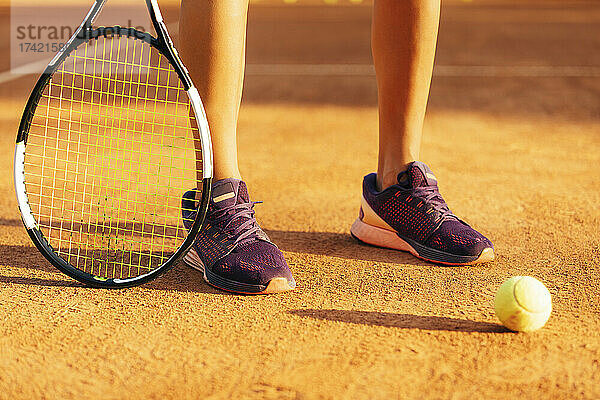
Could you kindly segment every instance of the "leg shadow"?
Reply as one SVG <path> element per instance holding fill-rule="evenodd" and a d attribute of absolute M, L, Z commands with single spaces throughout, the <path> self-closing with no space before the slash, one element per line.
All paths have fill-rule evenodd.
<path fill-rule="evenodd" d="M 301 317 L 333 321 L 338 321 L 355 324 L 401 328 L 402 329 L 416 329 L 432 331 L 478 332 L 493 333 L 503 333 L 511 331 L 501 325 L 487 322 L 480 322 L 456 318 L 432 316 L 421 316 L 409 314 L 401 314 L 382 312 L 325 309 L 326 310 L 308 309 L 301 310 L 292 310 L 288 313 Z"/>
<path fill-rule="evenodd" d="M 266 230 L 267 234 L 278 246 L 281 250 L 300 253 L 305 253 L 343 258 L 347 259 L 400 264 L 415 266 L 429 266 L 436 265 L 419 259 L 406 252 L 390 249 L 376 247 L 364 244 L 353 238 L 350 234 L 325 232 L 309 232 Z"/>

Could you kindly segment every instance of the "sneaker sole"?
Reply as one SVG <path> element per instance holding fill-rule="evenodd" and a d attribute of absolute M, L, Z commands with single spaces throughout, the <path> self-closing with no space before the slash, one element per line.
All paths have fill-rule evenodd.
<path fill-rule="evenodd" d="M 218 289 L 239 294 L 250 294 L 254 295 L 263 294 L 274 294 L 294 290 L 296 286 L 295 280 L 290 281 L 286 278 L 282 277 L 278 278 L 274 278 L 266 285 L 256 285 L 230 280 L 213 273 L 206 268 L 194 248 L 191 248 L 183 258 L 184 263 L 190 267 L 202 272 L 204 280 L 210 285 Z"/>
<path fill-rule="evenodd" d="M 492 261 L 495 257 L 493 248 L 485 248 L 479 255 L 473 256 L 464 256 L 448 253 L 421 245 L 418 243 L 409 239 L 403 239 L 395 232 L 367 224 L 359 218 L 351 225 L 351 235 L 359 241 L 370 245 L 404 251 L 408 252 L 417 257 L 426 261 L 439 264 L 459 266 L 457 265 L 470 265 Z"/>

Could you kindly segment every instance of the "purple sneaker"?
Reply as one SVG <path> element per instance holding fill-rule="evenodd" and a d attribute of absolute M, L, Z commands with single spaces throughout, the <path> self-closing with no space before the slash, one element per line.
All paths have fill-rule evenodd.
<path fill-rule="evenodd" d="M 415 161 L 406 170 L 398 175 L 398 183 L 380 192 L 376 188 L 376 174 L 372 173 L 364 177 L 363 192 L 359 217 L 351 226 L 351 234 L 358 240 L 372 245 L 406 251 L 421 259 L 435 263 L 454 265 L 468 265 L 491 261 L 495 258 L 492 242 L 454 215 L 450 210 L 439 192 L 436 179 L 428 166 L 421 162 Z"/>
<path fill-rule="evenodd" d="M 205 281 L 211 285 L 223 290 L 239 293 L 252 294 L 265 294 L 282 292 L 294 289 L 296 285 L 289 268 L 281 252 L 269 239 L 259 226 L 255 218 L 254 203 L 250 201 L 246 185 L 243 181 L 235 179 L 224 179 L 213 183 L 207 215 L 203 226 L 197 235 L 194 244 L 184 258 L 186 264 L 203 272 Z M 192 225 L 196 192 L 192 190 L 183 194 L 182 209 L 184 225 L 189 229 Z"/>

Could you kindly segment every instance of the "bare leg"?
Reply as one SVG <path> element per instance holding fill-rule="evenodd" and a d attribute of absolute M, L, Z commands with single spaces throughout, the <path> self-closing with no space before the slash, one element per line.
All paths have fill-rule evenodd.
<path fill-rule="evenodd" d="M 422 130 L 429 92 L 437 39 L 440 8 L 440 0 L 375 0 L 372 30 L 372 50 L 377 77 L 379 106 L 379 152 L 377 178 L 378 189 L 382 189 L 396 183 L 397 174 L 405 169 L 407 164 L 419 158 Z"/>
<path fill-rule="evenodd" d="M 211 132 L 214 157 L 214 179 L 234 178 L 241 179 L 237 159 L 237 140 L 236 131 L 242 91 L 245 61 L 246 27 L 247 22 L 248 0 L 182 0 L 180 23 L 180 48 L 182 57 L 203 100 Z"/>

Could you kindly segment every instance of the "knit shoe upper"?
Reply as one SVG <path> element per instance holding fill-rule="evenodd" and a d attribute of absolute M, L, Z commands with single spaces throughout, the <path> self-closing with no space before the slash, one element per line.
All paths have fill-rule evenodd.
<path fill-rule="evenodd" d="M 352 231 L 353 235 L 367 243 L 409 251 L 417 256 L 431 261 L 450 264 L 465 264 L 486 261 L 493 257 L 493 245 L 488 239 L 453 214 L 439 192 L 436 178 L 428 166 L 421 162 L 415 161 L 409 165 L 407 169 L 399 174 L 397 178 L 398 183 L 389 187 L 382 191 L 377 191 L 375 173 L 365 176 L 363 183 L 363 205 L 361 209 L 361 216 L 353 226 Z M 387 234 L 386 230 L 395 232 L 397 239 Z M 485 258 L 478 260 L 485 250 Z"/>
<path fill-rule="evenodd" d="M 291 272 L 281 252 L 269 239 L 255 219 L 254 202 L 250 201 L 247 188 L 243 181 L 235 179 L 224 179 L 213 184 L 210 203 L 203 228 L 197 234 L 190 256 L 183 259 L 189 264 L 205 271 L 205 279 L 213 285 L 231 291 L 249 293 L 261 292 L 274 279 L 284 278 L 292 289 L 295 284 Z M 183 195 L 182 210 L 185 227 L 190 228 L 194 215 L 193 203 L 196 191 L 189 191 Z"/>

